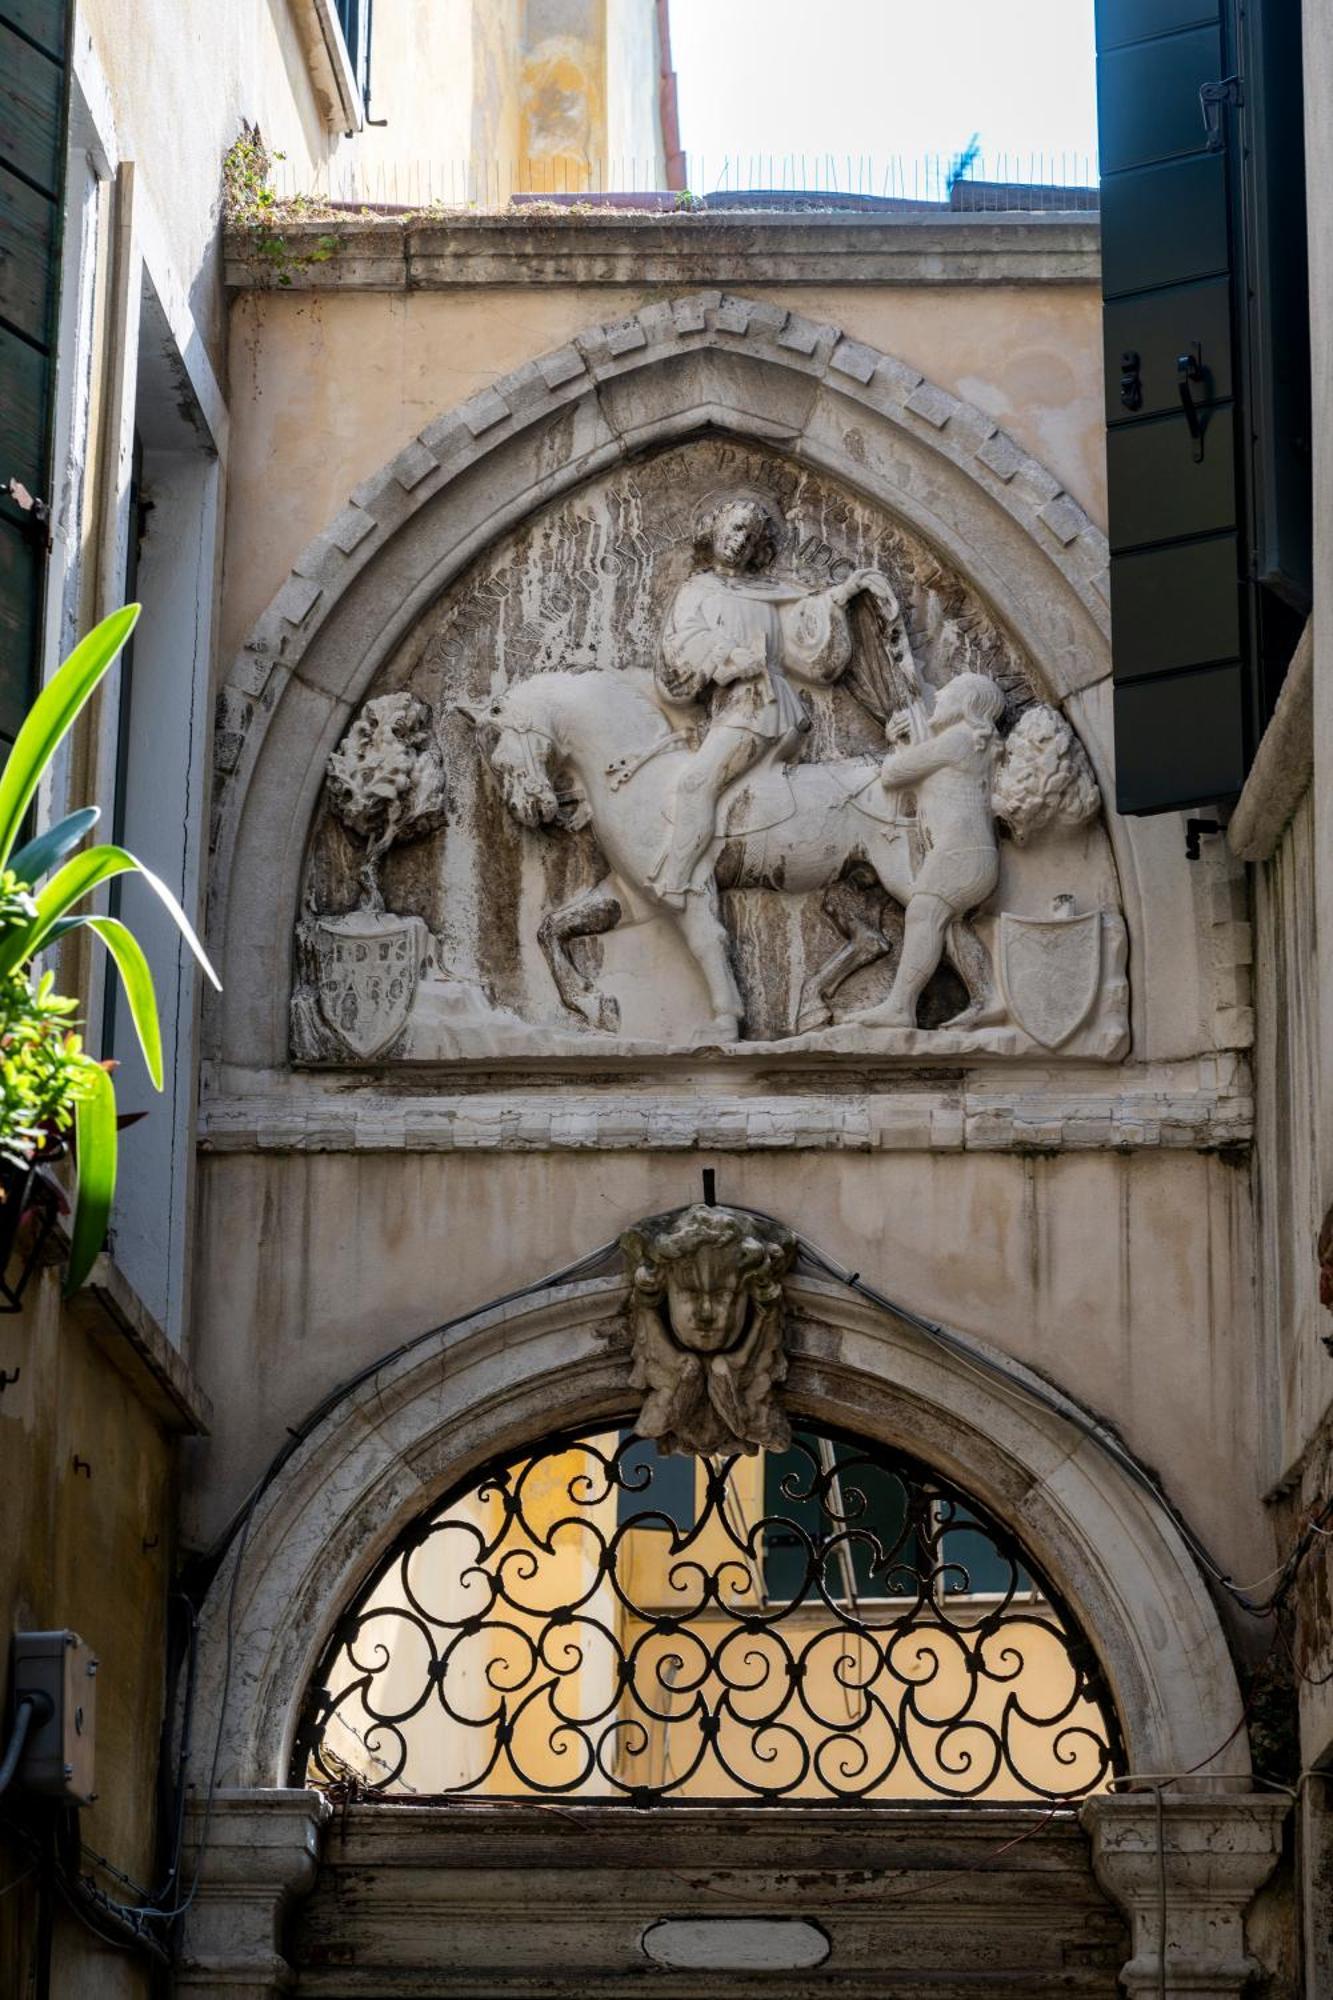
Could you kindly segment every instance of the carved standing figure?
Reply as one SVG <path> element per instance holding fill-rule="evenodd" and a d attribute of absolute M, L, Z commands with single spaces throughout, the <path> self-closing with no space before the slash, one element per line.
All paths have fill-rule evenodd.
<path fill-rule="evenodd" d="M 681 768 L 674 801 L 670 841 L 652 877 L 664 902 L 681 909 L 688 891 L 708 888 L 702 864 L 714 839 L 719 802 L 729 787 L 765 757 L 775 763 L 793 758 L 811 722 L 793 680 L 829 686 L 847 670 L 853 648 L 845 608 L 858 594 L 878 595 L 897 607 L 889 581 L 872 570 L 858 569 L 836 584 L 820 589 L 771 572 L 782 526 L 773 508 L 758 498 L 736 494 L 702 514 L 696 526 L 696 549 L 704 564 L 678 590 L 665 619 L 656 679 L 668 705 L 697 703 L 712 693 L 711 715 L 703 743 Z"/>
<path fill-rule="evenodd" d="M 881 782 L 890 795 L 913 791 L 924 856 L 912 877 L 906 902 L 901 953 L 887 1001 L 855 1016 L 864 1025 L 912 1028 L 921 994 L 941 961 L 950 927 L 983 903 L 995 888 L 999 869 L 998 844 L 992 805 L 992 782 L 1001 747 L 997 726 L 1006 706 L 1003 691 L 984 675 L 963 672 L 940 692 L 928 720 L 919 704 L 897 712 L 886 725 L 892 747 L 881 766 Z M 980 1010 L 968 1009 L 967 1025 L 977 1025 L 985 1018 Z"/>
<path fill-rule="evenodd" d="M 696 1205 L 643 1221 L 620 1238 L 630 1271 L 631 1387 L 647 1391 L 635 1426 L 640 1435 L 655 1439 L 663 1452 L 707 1454 L 787 1449 L 792 1434 L 776 1393 L 788 1370 L 784 1349 L 785 1311 L 782 1281 L 796 1254 L 795 1236 L 782 1226 L 730 1208 Z"/>

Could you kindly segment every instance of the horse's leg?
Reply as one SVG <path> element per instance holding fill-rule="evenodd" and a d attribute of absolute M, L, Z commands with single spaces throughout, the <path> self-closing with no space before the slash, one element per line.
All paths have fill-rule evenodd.
<path fill-rule="evenodd" d="M 831 999 L 838 988 L 859 971 L 901 947 L 901 919 L 895 908 L 897 937 L 887 936 L 881 924 L 866 915 L 866 895 L 855 876 L 842 876 L 825 891 L 820 906 L 846 942 L 822 964 L 807 975 L 800 994 L 795 1033 L 811 1032 L 832 1023 Z"/>
<path fill-rule="evenodd" d="M 564 1005 L 597 1030 L 613 1033 L 619 1028 L 619 1005 L 612 996 L 600 994 L 571 958 L 567 946 L 576 938 L 609 932 L 622 920 L 622 905 L 610 876 L 545 916 L 538 927 L 539 942 Z"/>
<path fill-rule="evenodd" d="M 996 1025 L 1006 1018 L 1004 1006 L 997 993 L 991 956 L 967 917 L 958 917 L 949 925 L 946 954 L 968 990 L 968 1004 L 964 1010 L 943 1024 L 946 1028 L 959 1029 Z"/>
<path fill-rule="evenodd" d="M 939 964 L 953 912 L 941 896 L 926 892 L 913 895 L 905 912 L 903 941 L 893 985 L 886 1001 L 853 1017 L 864 1026 L 891 1028 L 915 1028 L 917 1007 L 922 991 Z"/>
<path fill-rule="evenodd" d="M 735 1041 L 739 1039 L 743 1010 L 741 994 L 732 969 L 727 934 L 718 912 L 715 895 L 690 892 L 685 899 L 686 906 L 676 919 L 681 934 L 704 978 L 713 1012 L 712 1020 L 694 1036 L 697 1041 Z"/>

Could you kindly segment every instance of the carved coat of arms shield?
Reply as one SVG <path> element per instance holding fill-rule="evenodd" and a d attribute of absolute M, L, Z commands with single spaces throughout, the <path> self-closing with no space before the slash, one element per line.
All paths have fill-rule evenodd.
<path fill-rule="evenodd" d="M 1042 1046 L 1053 1050 L 1068 1040 L 1088 1017 L 1098 994 L 1101 969 L 1101 915 L 1097 910 L 1080 915 L 1056 915 L 1048 919 L 1033 919 L 1002 912 L 998 927 L 998 961 L 1004 995 L 1013 1019 Z"/>
<path fill-rule="evenodd" d="M 315 961 L 319 1011 L 328 1027 L 357 1058 L 368 1061 L 388 1048 L 405 1026 L 425 960 L 427 929 L 421 918 L 357 910 L 344 916 L 317 919 L 310 925 L 309 944 Z"/>

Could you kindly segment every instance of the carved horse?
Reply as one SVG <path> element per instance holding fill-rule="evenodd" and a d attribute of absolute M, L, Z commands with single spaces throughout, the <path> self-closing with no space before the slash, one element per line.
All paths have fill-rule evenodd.
<path fill-rule="evenodd" d="M 600 881 L 542 918 L 539 940 L 563 1003 L 595 1029 L 617 1031 L 619 1005 L 596 989 L 569 954 L 572 941 L 660 917 L 674 925 L 705 980 L 713 1016 L 696 1041 L 734 1041 L 739 1037 L 743 1008 L 719 906 L 719 889 L 750 888 L 826 893 L 825 907 L 847 942 L 805 985 L 796 1026 L 799 1032 L 831 1021 L 829 998 L 837 985 L 894 947 L 883 931 L 852 913 L 845 878 L 869 875 L 901 906 L 911 890 L 913 821 L 900 817 L 878 781 L 879 758 L 866 756 L 787 766 L 762 764 L 723 795 L 714 842 L 680 911 L 662 900 L 653 883 L 669 843 L 675 790 L 691 752 L 658 703 L 649 672 L 630 670 L 541 673 L 510 688 L 485 707 L 454 704 L 477 727 L 481 748 L 511 813 L 526 827 L 590 825 L 608 869 Z M 952 925 L 947 953 L 969 991 L 970 1005 L 958 1026 L 976 1018 L 990 998 L 989 955 L 965 922 Z"/>

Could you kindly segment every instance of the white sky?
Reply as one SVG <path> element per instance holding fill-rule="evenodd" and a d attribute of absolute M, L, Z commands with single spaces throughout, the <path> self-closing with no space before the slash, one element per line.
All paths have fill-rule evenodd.
<path fill-rule="evenodd" d="M 741 160 L 740 185 L 756 185 L 754 168 L 762 157 L 761 185 L 800 185 L 784 178 L 781 156 L 805 154 L 809 184 L 814 156 L 823 156 L 819 184 L 828 185 L 828 155 L 842 177 L 851 154 L 852 184 L 877 193 L 889 158 L 957 154 L 977 132 L 985 158 L 1006 153 L 1027 178 L 1030 155 L 1046 156 L 1045 178 L 1061 178 L 1060 155 L 1081 165 L 1068 179 L 1083 181 L 1096 152 L 1092 0 L 670 0 L 673 65 L 677 73 L 682 140 L 695 193 L 737 182 L 736 156 Z M 866 155 L 877 161 L 877 173 L 858 163 Z M 721 178 L 726 157 L 732 160 L 730 183 Z"/>

